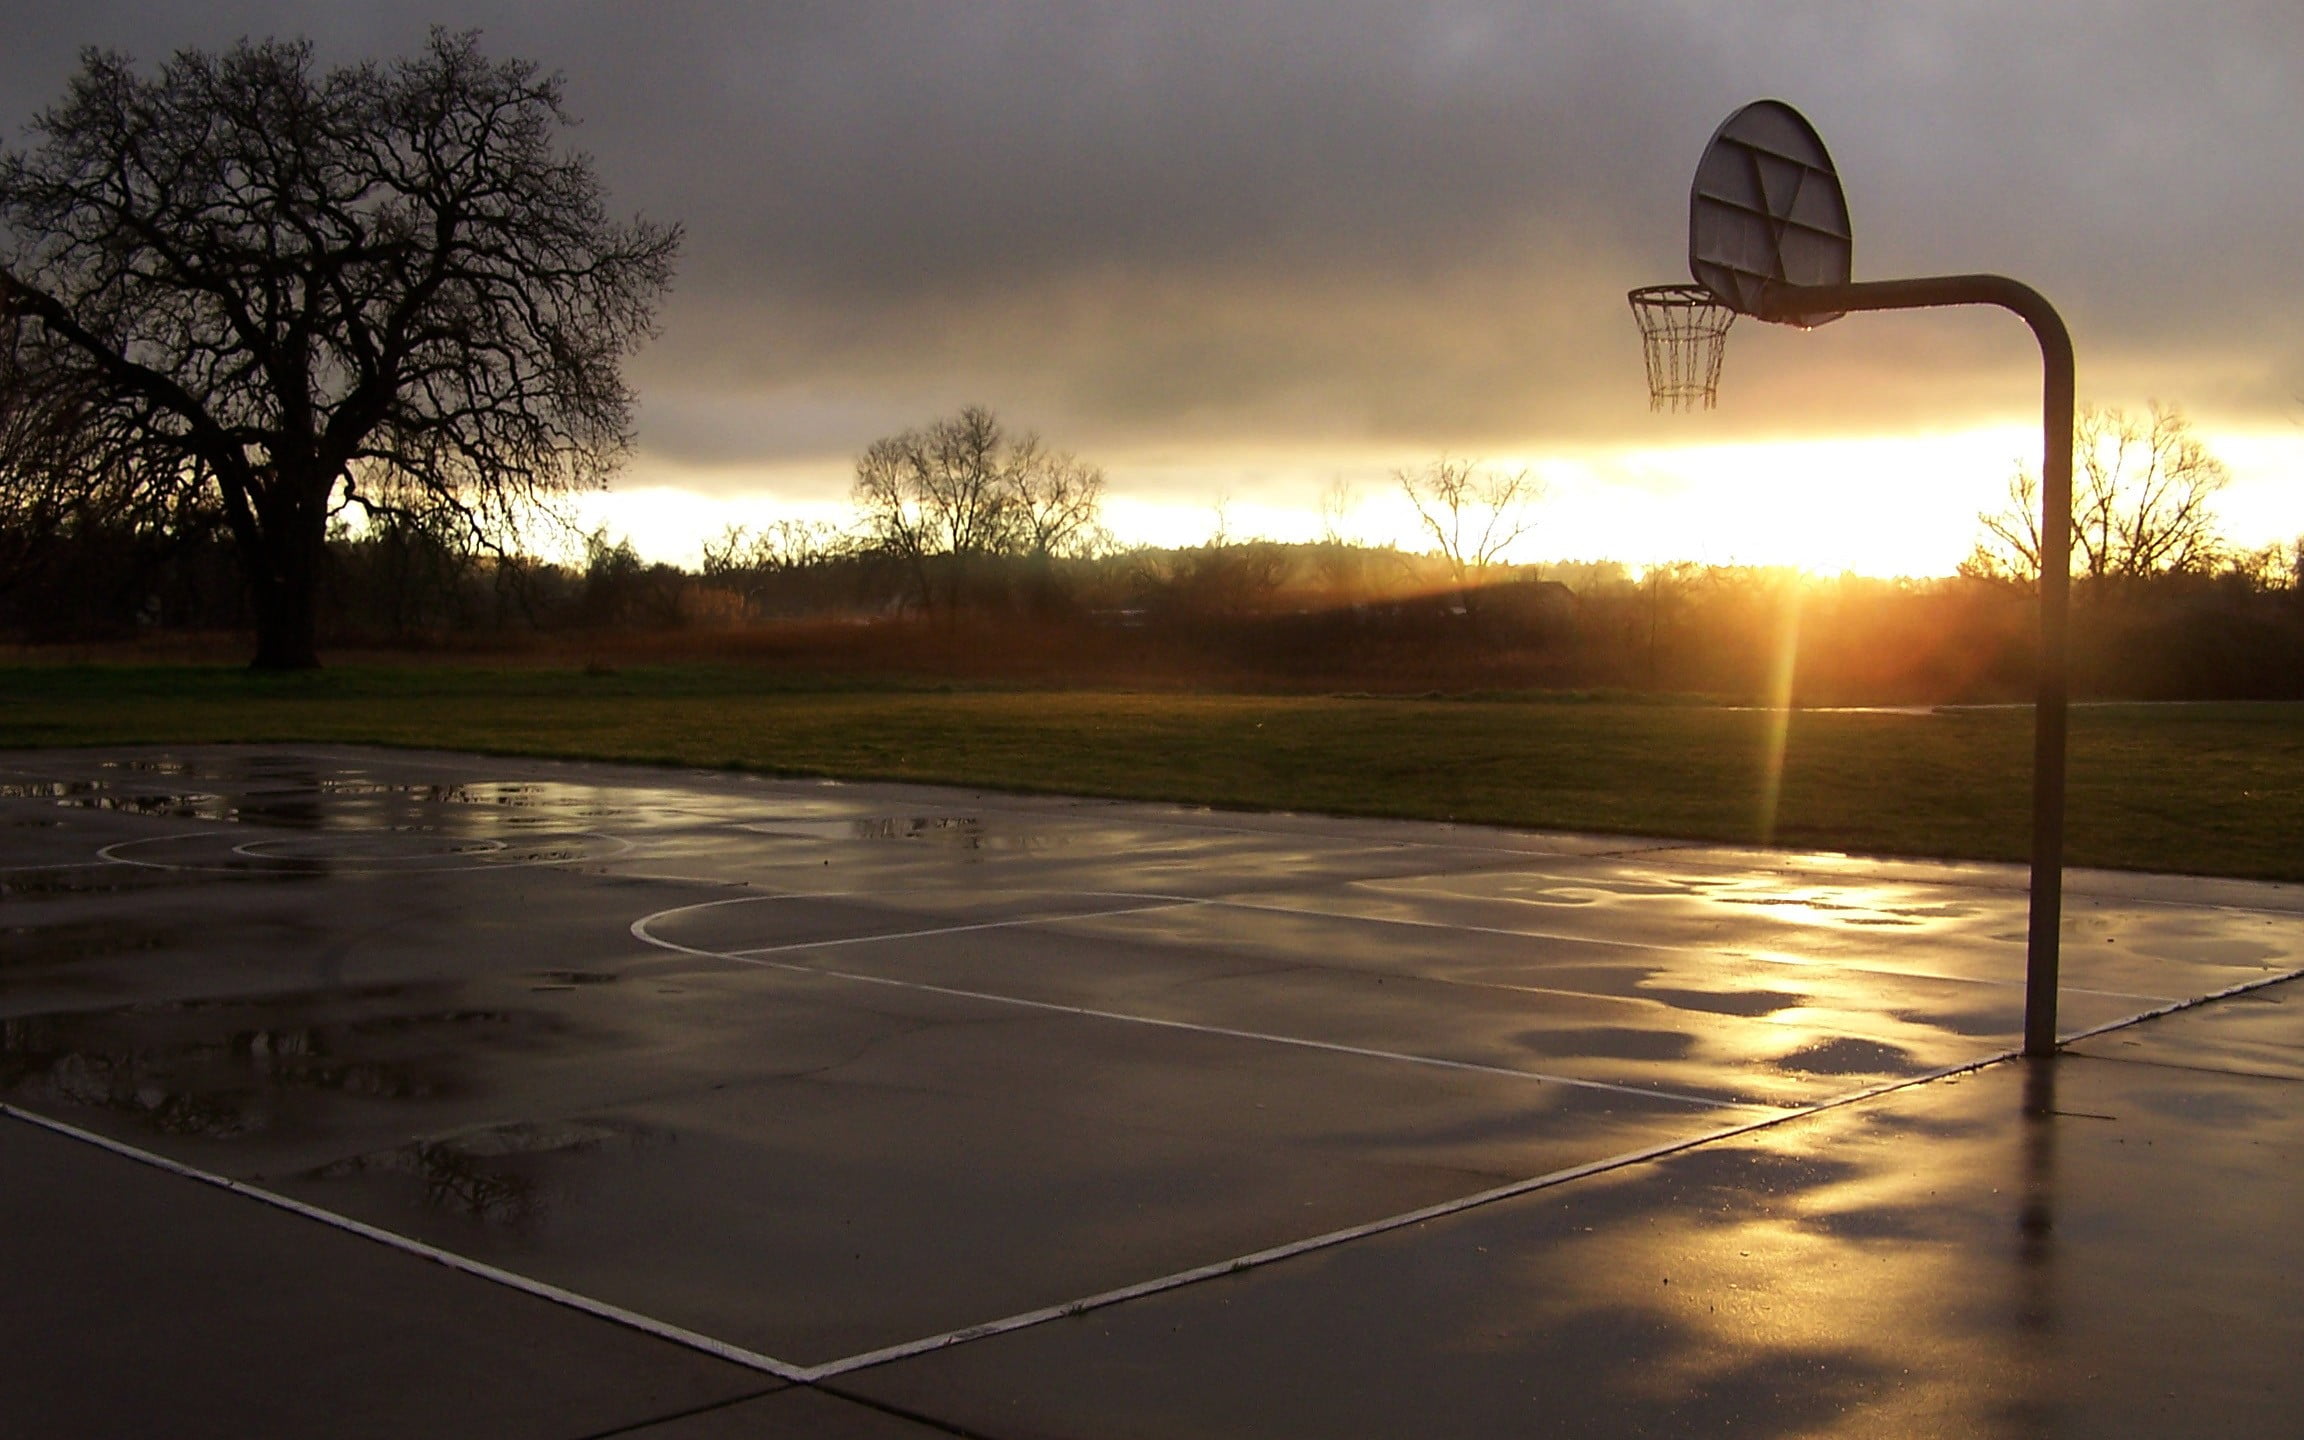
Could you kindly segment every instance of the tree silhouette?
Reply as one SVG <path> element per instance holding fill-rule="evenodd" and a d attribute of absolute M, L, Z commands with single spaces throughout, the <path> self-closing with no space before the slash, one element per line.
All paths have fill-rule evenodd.
<path fill-rule="evenodd" d="M 2212 507 L 2213 496 L 2230 482 L 2226 468 L 2193 433 L 2181 410 L 2154 401 L 2143 418 L 2116 407 L 2088 406 L 2075 420 L 2076 477 L 2072 502 L 2072 526 L 2077 572 L 2092 579 L 2132 579 L 2170 572 L 2203 572 L 2214 568 L 2226 555 Z M 2021 466 L 2010 479 L 2008 507 L 1977 517 L 1985 533 L 1961 567 L 1962 573 L 2035 582 L 2040 572 L 2040 502 L 2037 476 Z"/>
<path fill-rule="evenodd" d="M 990 557 L 1020 556 L 1032 564 L 1036 583 L 1046 586 L 1046 567 L 1054 557 L 1094 548 L 1103 536 L 1098 521 L 1103 485 L 1102 472 L 1069 454 L 1045 448 L 1035 435 L 1011 436 L 991 410 L 970 405 L 951 416 L 874 441 L 858 460 L 852 494 L 872 545 L 902 564 L 923 607 L 956 613 L 966 601 L 970 576 Z"/>
<path fill-rule="evenodd" d="M 1477 462 L 1442 457 L 1417 471 L 1399 470 L 1394 475 L 1437 545 L 1468 608 L 1475 603 L 1471 593 L 1501 561 L 1508 548 L 1534 526 L 1526 511 L 1543 496 L 1543 484 L 1524 470 L 1507 475 L 1489 471 Z"/>
<path fill-rule="evenodd" d="M 601 481 L 629 444 L 631 396 L 621 377 L 621 358 L 647 336 L 680 239 L 678 227 L 608 218 L 589 158 L 560 150 L 561 82 L 527 62 L 484 59 L 476 35 L 437 31 L 414 58 L 317 71 L 307 42 L 246 42 L 219 54 L 185 50 L 147 79 L 123 55 L 89 50 L 63 101 L 33 122 L 38 148 L 0 156 L 0 297 L 15 408 L 32 410 L 27 431 L 71 436 L 71 474 L 149 494 L 209 494 L 237 548 L 257 623 L 258 667 L 316 665 L 316 602 L 329 519 L 352 506 L 380 518 L 448 520 L 477 545 L 500 546 L 555 496 Z"/>

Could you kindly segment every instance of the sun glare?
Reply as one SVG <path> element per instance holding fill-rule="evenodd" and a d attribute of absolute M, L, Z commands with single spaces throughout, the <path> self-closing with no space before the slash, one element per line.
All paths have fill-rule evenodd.
<path fill-rule="evenodd" d="M 1794 677 L 1797 671 L 1803 586 L 1783 586 L 1770 664 L 1766 702 L 1768 707 L 1758 823 L 1760 844 L 1773 843 L 1781 796 L 1782 775 L 1789 728 Z"/>
<path fill-rule="evenodd" d="M 1510 561 L 1615 560 L 1634 570 L 1667 563 L 1785 566 L 1823 575 L 1936 576 L 1950 574 L 1978 538 L 1978 513 L 2001 508 L 2013 468 L 2036 463 L 2039 435 L 2028 423 L 1941 433 L 1864 438 L 1795 439 L 1519 454 L 1459 452 L 1505 469 L 1527 468 L 1545 483 L 1531 530 L 1507 556 Z M 1105 527 L 1121 546 L 1196 547 L 1217 538 L 1310 541 L 1332 532 L 1357 543 L 1424 551 L 1431 543 L 1392 475 L 1432 457 L 1396 451 L 1264 451 L 1232 455 L 1106 456 Z M 727 470 L 689 471 L 644 458 L 613 491 L 583 498 L 578 523 L 627 539 L 648 559 L 694 565 L 704 543 L 733 524 L 758 528 L 785 519 L 837 527 L 850 522 L 847 463 L 836 458 L 752 474 Z M 2234 474 L 2217 507 L 2229 539 L 2242 549 L 2288 540 L 2304 530 L 2304 502 L 2291 478 L 2304 469 L 2304 435 L 2210 433 L 2205 437 Z"/>
<path fill-rule="evenodd" d="M 1552 509 L 1558 520 L 1547 543 L 1569 554 L 1604 554 L 1636 565 L 1685 560 L 1702 563 L 1790 566 L 1818 573 L 1927 576 L 1950 573 L 1975 540 L 1977 513 L 2000 503 L 2011 468 L 2037 450 L 2037 436 L 2017 426 L 1933 435 L 1717 444 L 1614 452 L 1579 462 L 1553 485 Z"/>

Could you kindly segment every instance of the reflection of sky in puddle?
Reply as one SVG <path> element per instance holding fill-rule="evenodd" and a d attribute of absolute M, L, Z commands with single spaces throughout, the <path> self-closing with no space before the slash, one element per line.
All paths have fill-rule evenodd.
<path fill-rule="evenodd" d="M 233 808 L 219 795 L 203 793 L 162 794 L 123 792 L 97 781 L 37 781 L 0 783 L 0 799 L 48 799 L 63 807 L 144 815 L 221 820 L 236 819 Z"/>
<path fill-rule="evenodd" d="M 776 817 L 746 822 L 735 827 L 751 833 L 778 838 L 824 841 L 890 842 L 918 842 L 965 851 L 1007 851 L 1033 853 L 1064 847 L 1069 841 L 1042 831 L 1012 830 L 988 825 L 980 816 L 942 816 L 816 818 L 808 816 Z"/>
<path fill-rule="evenodd" d="M 1733 880 L 1696 882 L 1696 890 L 1716 905 L 1764 910 L 1772 920 L 1809 927 L 1882 927 L 1915 929 L 1971 918 L 1982 912 L 1974 903 L 1946 900 L 1905 885 L 1790 885 L 1761 879 L 1739 878 Z"/>
<path fill-rule="evenodd" d="M 415 987 L 382 987 L 244 1000 L 190 1001 L 0 1019 L 0 1090 L 17 1100 L 113 1113 L 151 1132 L 229 1139 L 270 1133 L 293 1108 L 308 1126 L 317 1120 L 298 1096 L 333 1095 L 369 1102 L 428 1102 L 468 1093 L 474 1085 L 469 1047 L 533 1046 L 560 1032 L 560 1022 L 545 1013 L 495 1008 L 404 1008 L 425 1003 Z"/>
<path fill-rule="evenodd" d="M 99 847 L 99 858 L 158 868 L 221 869 L 282 875 L 333 873 L 338 870 L 426 868 L 425 861 L 474 865 L 559 863 L 622 853 L 631 843 L 595 831 L 599 818 L 629 815 L 633 791 L 537 781 L 400 782 L 361 769 L 256 757 L 206 766 L 163 760 L 104 763 L 118 778 L 44 778 L 0 783 L 0 800 L 43 802 L 72 809 L 224 823 L 256 833 L 240 839 L 215 831 L 148 835 Z M 136 777 L 159 775 L 199 779 L 206 789 L 158 795 L 128 788 Z M 265 830 L 303 832 L 303 838 L 263 835 Z M 21 808 L 9 820 L 25 822 Z"/>
<path fill-rule="evenodd" d="M 532 781 L 411 783 L 382 780 L 356 768 L 340 771 L 277 761 L 206 767 L 166 759 L 101 762 L 101 768 L 136 775 L 166 775 L 200 780 L 214 789 L 156 794 L 110 779 L 36 780 L 0 783 L 0 799 L 46 800 L 71 808 L 315 830 L 431 829 L 474 835 L 506 824 L 535 827 L 632 815 L 630 791 Z"/>
<path fill-rule="evenodd" d="M 305 1178 L 324 1182 L 405 1178 L 417 1182 L 425 1207 L 516 1232 L 529 1232 L 546 1220 L 563 1191 L 579 1179 L 582 1173 L 550 1162 L 612 1150 L 638 1151 L 670 1141 L 670 1131 L 618 1119 L 563 1119 L 509 1122 L 420 1139 L 393 1148 L 331 1162 L 306 1172 Z"/>

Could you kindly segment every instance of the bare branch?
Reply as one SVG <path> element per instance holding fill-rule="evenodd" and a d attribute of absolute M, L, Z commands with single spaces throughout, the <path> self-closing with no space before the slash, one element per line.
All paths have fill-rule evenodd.
<path fill-rule="evenodd" d="M 1394 475 L 1443 557 L 1459 590 L 1478 586 L 1501 564 L 1510 547 L 1535 527 L 1530 511 L 1543 497 L 1543 484 L 1524 469 L 1509 475 L 1490 472 L 1478 462 L 1441 457 L 1418 471 L 1394 471 Z"/>

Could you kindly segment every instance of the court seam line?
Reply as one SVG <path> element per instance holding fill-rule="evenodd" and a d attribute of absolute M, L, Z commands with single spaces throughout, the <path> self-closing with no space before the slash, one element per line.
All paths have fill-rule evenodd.
<path fill-rule="evenodd" d="M 1402 1063 L 1550 1084 L 1710 1109 L 1781 1111 L 1783 1107 L 1724 1097 L 1710 1097 L 1452 1059 L 1114 1011 L 763 958 L 762 953 L 785 953 L 836 944 L 864 943 L 862 939 L 799 943 L 769 951 L 717 951 L 688 946 L 654 935 L 647 927 L 649 921 L 688 910 L 760 899 L 805 897 L 740 897 L 693 906 L 674 907 L 637 919 L 629 931 L 644 944 L 694 956 L 818 977 L 918 991 L 1045 1012 Z M 1068 914 L 1024 918 L 963 928 L 981 930 L 1059 923 L 1082 916 Z M 938 930 L 863 937 L 872 940 L 899 940 L 951 932 Z M 1104 913 L 1129 914 L 1145 909 L 1171 909 L 1205 902 L 1185 901 Z"/>
<path fill-rule="evenodd" d="M 2172 1001 L 2157 1008 L 2126 1019 L 2107 1022 L 2060 1038 L 2057 1045 L 2061 1048 L 2143 1022 L 2244 994 L 2273 985 L 2304 977 L 2304 966 L 2266 976 L 2260 976 L 2196 997 Z"/>
<path fill-rule="evenodd" d="M 241 1180 L 199 1168 L 64 1121 L 0 1101 L 1 1115 L 174 1175 L 235 1194 L 444 1267 L 719 1358 L 733 1364 L 797 1383 L 807 1383 L 809 1369 L 441 1248 Z"/>
<path fill-rule="evenodd" d="M 788 1383 L 701 1404 L 668 1413 L 616 1424 L 605 1430 L 593 1430 L 573 1440 L 609 1440 L 731 1409 L 771 1396 L 788 1392 L 796 1387 Z"/>

